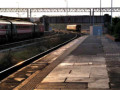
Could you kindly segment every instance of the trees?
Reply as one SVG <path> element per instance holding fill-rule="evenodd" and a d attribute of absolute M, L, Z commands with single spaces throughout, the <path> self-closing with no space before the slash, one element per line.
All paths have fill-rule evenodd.
<path fill-rule="evenodd" d="M 114 31 L 114 35 L 117 40 L 120 40 L 120 20 L 115 26 Z"/>
<path fill-rule="evenodd" d="M 112 24 L 111 26 L 110 22 L 107 22 L 106 26 L 108 30 L 107 32 L 111 35 L 115 36 L 116 39 L 120 39 L 120 18 L 116 17 L 112 19 Z"/>

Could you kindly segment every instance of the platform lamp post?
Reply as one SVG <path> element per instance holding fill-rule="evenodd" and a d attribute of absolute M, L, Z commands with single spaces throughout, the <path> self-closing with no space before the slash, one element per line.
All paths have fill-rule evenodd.
<path fill-rule="evenodd" d="M 65 0 L 66 4 L 66 9 L 68 9 L 68 1 L 66 0 Z M 68 10 L 66 11 L 66 15 L 68 15 Z"/>
<path fill-rule="evenodd" d="M 101 13 L 101 8 L 102 4 L 101 1 L 103 0 L 100 0 L 100 22 L 102 22 L 102 21 L 101 18 L 102 20 Z"/>
<path fill-rule="evenodd" d="M 112 24 L 112 10 L 113 4 L 113 0 L 111 0 L 111 26 Z"/>
<path fill-rule="evenodd" d="M 101 0 L 100 1 L 100 17 L 101 15 Z"/>
<path fill-rule="evenodd" d="M 15 2 L 18 4 L 18 18 L 19 16 L 19 2 Z"/>

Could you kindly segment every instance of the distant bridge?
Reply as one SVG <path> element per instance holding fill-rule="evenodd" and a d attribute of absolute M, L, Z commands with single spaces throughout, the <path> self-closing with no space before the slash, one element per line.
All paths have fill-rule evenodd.
<path fill-rule="evenodd" d="M 106 22 L 110 22 L 111 18 L 112 17 L 107 14 L 103 15 L 105 16 L 93 16 L 95 15 L 90 16 L 86 15 L 88 16 L 83 15 L 79 16 L 44 16 L 40 18 L 40 22 L 43 23 L 44 23 L 46 30 L 48 30 L 49 24 L 52 23 L 58 24 L 62 23 L 73 24 L 77 23 L 82 24 L 94 24 L 92 25 L 97 24 L 104 24 Z"/>
<path fill-rule="evenodd" d="M 94 12 L 111 12 L 111 8 L 109 7 L 105 7 L 107 8 L 0 8 L 0 12 L 26 12 L 27 13 L 27 17 L 31 17 L 33 12 L 90 12 L 90 16 L 92 14 L 94 14 Z M 112 10 L 112 12 L 120 12 L 120 7 L 113 7 Z"/>
<path fill-rule="evenodd" d="M 41 23 L 42 22 L 46 21 L 44 22 L 51 23 L 78 23 L 87 24 L 98 23 L 102 23 L 103 24 L 105 22 L 106 18 L 109 18 L 110 21 L 111 16 L 108 15 L 107 17 L 105 16 L 94 16 L 82 15 L 80 16 L 44 16 L 40 18 Z"/>
<path fill-rule="evenodd" d="M 46 22 L 47 23 L 79 23 L 86 24 L 84 23 L 89 24 L 99 23 L 104 24 L 106 22 L 110 22 L 111 18 L 112 17 L 107 14 L 106 14 L 102 16 L 92 16 L 94 15 L 91 16 L 87 15 L 73 16 L 44 16 L 40 18 L 40 22 L 42 23 Z"/>

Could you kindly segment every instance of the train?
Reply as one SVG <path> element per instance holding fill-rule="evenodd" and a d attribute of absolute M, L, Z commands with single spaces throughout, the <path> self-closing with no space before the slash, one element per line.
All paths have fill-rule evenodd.
<path fill-rule="evenodd" d="M 69 31 L 71 31 L 80 32 L 81 34 L 81 25 L 75 24 L 71 25 L 67 25 L 66 29 Z"/>
<path fill-rule="evenodd" d="M 19 21 L 15 20 L 2 20 L 1 18 L 0 23 L 0 43 L 8 42 L 10 41 L 21 40 L 25 39 L 30 38 L 38 37 L 44 34 L 45 28 L 44 30 L 44 25 L 39 23 L 35 23 L 27 21 L 21 21 L 17 20 Z"/>

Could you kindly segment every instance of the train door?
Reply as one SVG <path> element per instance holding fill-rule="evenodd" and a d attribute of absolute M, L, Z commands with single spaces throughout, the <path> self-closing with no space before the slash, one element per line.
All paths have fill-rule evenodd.
<path fill-rule="evenodd" d="M 37 36 L 36 35 L 37 26 L 38 25 L 34 24 L 30 27 L 32 27 L 32 36 L 33 38 Z"/>
<path fill-rule="evenodd" d="M 12 24 L 12 38 L 15 40 L 17 40 L 18 36 L 17 29 L 17 25 L 16 24 Z"/>
<path fill-rule="evenodd" d="M 11 24 L 7 24 L 6 27 L 6 39 L 8 42 L 11 38 Z"/>

